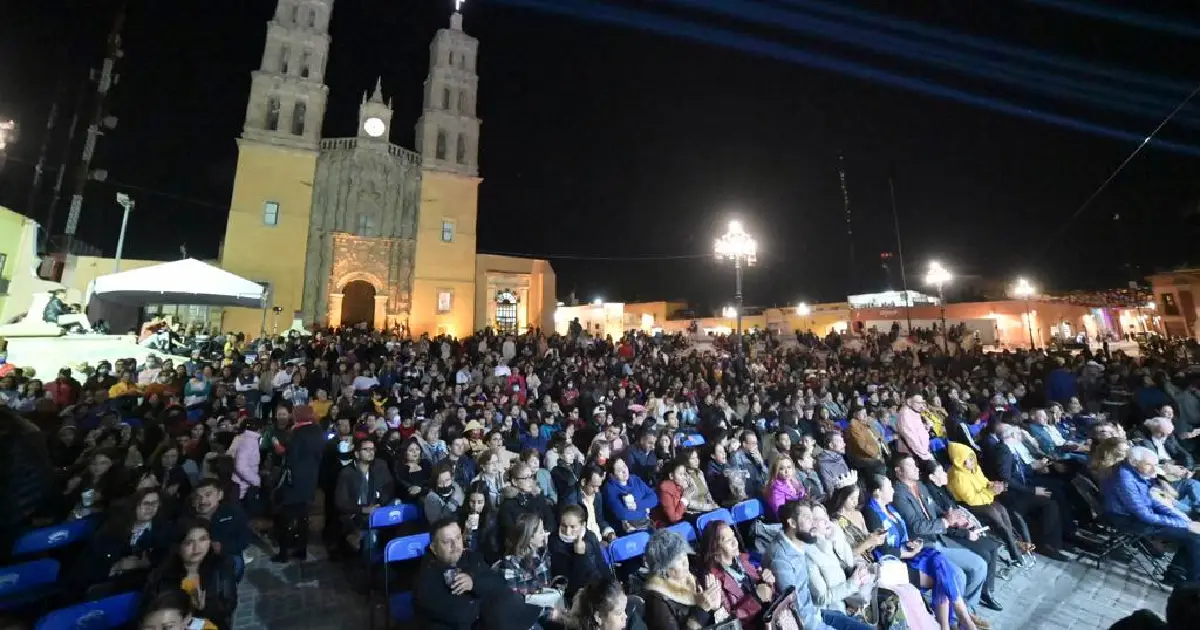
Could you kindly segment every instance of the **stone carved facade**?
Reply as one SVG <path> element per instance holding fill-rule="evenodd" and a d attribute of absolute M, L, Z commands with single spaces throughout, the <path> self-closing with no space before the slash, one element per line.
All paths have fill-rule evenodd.
<path fill-rule="evenodd" d="M 341 296 L 346 283 L 364 279 L 375 287 L 377 301 L 375 327 L 388 326 L 407 321 L 412 298 L 414 255 L 421 186 L 421 160 L 416 153 L 391 144 L 384 138 L 337 138 L 322 141 L 317 167 L 305 270 L 306 274 L 303 313 L 305 320 L 340 325 Z"/>

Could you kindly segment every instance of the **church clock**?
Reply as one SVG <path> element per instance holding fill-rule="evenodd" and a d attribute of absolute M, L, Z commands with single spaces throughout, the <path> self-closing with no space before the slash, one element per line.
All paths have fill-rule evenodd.
<path fill-rule="evenodd" d="M 363 126 L 364 131 L 372 138 L 378 138 L 382 136 L 386 130 L 386 126 L 382 119 L 375 117 L 371 117 L 364 121 Z"/>

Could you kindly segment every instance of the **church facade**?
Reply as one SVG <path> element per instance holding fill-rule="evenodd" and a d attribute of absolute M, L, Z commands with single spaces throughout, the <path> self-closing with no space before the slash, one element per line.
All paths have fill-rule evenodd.
<path fill-rule="evenodd" d="M 478 40 L 464 32 L 462 14 L 454 11 L 448 28 L 438 30 L 430 47 L 429 73 L 425 83 L 423 113 L 417 123 L 413 151 L 389 142 L 393 113 L 380 84 L 362 98 L 356 137 L 323 139 L 320 132 L 328 90 L 324 82 L 333 0 L 280 0 L 269 24 L 261 67 L 253 72 L 229 216 L 220 257 L 221 267 L 267 286 L 271 299 L 265 310 L 226 309 L 222 328 L 254 334 L 278 319 L 268 312 L 294 314 L 309 325 L 369 325 L 375 328 L 405 326 L 413 333 L 465 335 L 486 326 L 513 331 L 536 327 L 552 331 L 555 302 L 554 273 L 547 261 L 478 254 L 476 244 L 479 173 L 478 154 L 481 123 L 476 113 Z"/>

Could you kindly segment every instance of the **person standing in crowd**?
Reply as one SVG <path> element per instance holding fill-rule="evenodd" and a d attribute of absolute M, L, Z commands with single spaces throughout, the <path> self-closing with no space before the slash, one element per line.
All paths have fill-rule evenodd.
<path fill-rule="evenodd" d="M 301 405 L 292 409 L 291 415 L 294 422 L 284 456 L 281 475 L 276 489 L 275 539 L 279 549 L 271 559 L 276 562 L 286 562 L 292 558 L 303 560 L 307 559 L 310 507 L 315 499 L 321 463 L 325 447 L 325 435 L 320 426 L 316 424 L 312 408 L 306 405 Z"/>

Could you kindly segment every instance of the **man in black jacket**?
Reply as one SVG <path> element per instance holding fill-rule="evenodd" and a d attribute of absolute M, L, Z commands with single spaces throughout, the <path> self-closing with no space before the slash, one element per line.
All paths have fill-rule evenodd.
<path fill-rule="evenodd" d="M 321 427 L 315 423 L 315 414 L 309 405 L 298 405 L 292 412 L 294 423 L 284 457 L 282 477 L 276 495 L 277 512 L 275 522 L 275 535 L 280 550 L 271 559 L 276 562 L 287 562 L 290 552 L 299 560 L 307 559 L 307 547 L 309 532 L 309 509 L 315 498 L 321 462 L 325 446 L 325 434 Z"/>
<path fill-rule="evenodd" d="M 218 480 L 214 479 L 204 479 L 191 492 L 191 508 L 194 516 L 208 520 L 211 524 L 211 537 L 214 550 L 232 558 L 235 566 L 237 577 L 240 581 L 244 571 L 243 553 L 252 540 L 252 534 L 247 515 L 239 503 L 224 501 L 224 493 Z"/>
<path fill-rule="evenodd" d="M 501 576 L 486 565 L 478 555 L 465 551 L 462 530 L 455 519 L 449 518 L 432 524 L 429 549 L 422 561 L 415 583 L 414 604 L 417 627 L 430 630 L 471 630 L 476 627 L 484 627 L 490 630 L 528 630 L 537 622 L 541 612 L 539 608 L 525 604 L 521 597 L 509 588 Z"/>
<path fill-rule="evenodd" d="M 393 477 L 386 464 L 376 459 L 376 442 L 369 437 L 357 441 L 354 446 L 355 463 L 342 469 L 338 478 L 335 493 L 335 502 L 347 541 L 353 548 L 358 548 L 363 535 L 369 531 L 368 522 L 371 514 L 378 507 L 391 504 L 395 497 Z"/>
<path fill-rule="evenodd" d="M 606 521 L 604 499 L 600 490 L 606 478 L 606 473 L 599 467 L 595 465 L 588 465 L 583 468 L 577 489 L 566 496 L 560 496 L 560 505 L 579 505 L 584 511 L 584 526 L 601 540 L 608 542 L 616 538 L 615 529 Z"/>

